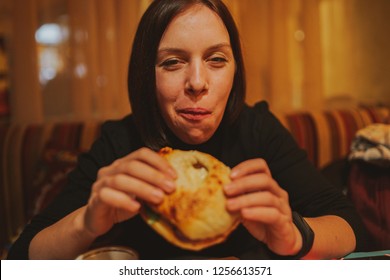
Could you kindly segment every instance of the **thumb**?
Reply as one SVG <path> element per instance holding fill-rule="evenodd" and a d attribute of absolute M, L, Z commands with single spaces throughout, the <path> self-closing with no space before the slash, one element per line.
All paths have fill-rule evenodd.
<path fill-rule="evenodd" d="M 258 222 L 246 220 L 244 218 L 242 221 L 243 226 L 247 229 L 250 234 L 258 240 L 264 242 L 266 239 L 265 228 L 264 224 Z"/>

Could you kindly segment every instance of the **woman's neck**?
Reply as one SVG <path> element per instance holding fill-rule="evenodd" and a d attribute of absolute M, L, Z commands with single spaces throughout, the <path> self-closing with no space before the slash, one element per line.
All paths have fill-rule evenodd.
<path fill-rule="evenodd" d="M 195 150 L 213 155 L 215 157 L 219 158 L 222 150 L 222 141 L 223 129 L 224 131 L 223 125 L 220 125 L 219 127 L 210 139 L 203 143 L 195 145 L 192 144 L 188 144 L 184 142 L 180 139 L 173 133 L 170 130 L 167 135 L 168 141 L 168 142 L 171 146 L 173 149 L 188 150 Z"/>

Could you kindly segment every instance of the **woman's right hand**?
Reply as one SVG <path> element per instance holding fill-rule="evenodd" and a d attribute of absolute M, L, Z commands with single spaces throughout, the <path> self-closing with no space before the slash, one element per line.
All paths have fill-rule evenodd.
<path fill-rule="evenodd" d="M 98 173 L 96 182 L 92 185 L 92 191 L 84 214 L 83 223 L 86 230 L 93 236 L 97 237 L 107 232 L 115 224 L 133 217 L 139 212 L 141 206 L 140 200 L 156 204 L 161 203 L 163 199 L 164 194 L 173 192 L 175 188 L 174 181 L 176 174 L 174 170 L 166 160 L 155 152 L 147 148 L 141 148 L 113 162 L 111 165 L 101 168 Z"/>

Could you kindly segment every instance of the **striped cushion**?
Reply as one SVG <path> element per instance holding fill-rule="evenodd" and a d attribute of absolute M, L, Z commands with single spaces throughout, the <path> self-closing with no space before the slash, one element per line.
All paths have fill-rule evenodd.
<path fill-rule="evenodd" d="M 61 149 L 70 149 L 75 150 L 86 151 L 91 145 L 94 140 L 100 132 L 100 122 L 75 122 L 73 123 L 58 123 L 53 126 L 51 131 L 50 136 L 47 141 L 47 146 Z"/>
<path fill-rule="evenodd" d="M 357 108 L 345 110 L 337 110 L 317 112 L 297 112 L 278 117 L 281 121 L 292 134 L 300 147 L 306 150 L 309 158 L 315 166 L 321 168 L 333 161 L 341 159 L 347 156 L 350 150 L 350 146 L 356 132 L 360 129 L 372 123 L 385 123 L 390 121 L 390 108 L 386 107 L 377 108 L 367 107 L 365 108 Z"/>
<path fill-rule="evenodd" d="M 67 181 L 68 173 L 76 166 L 79 150 L 73 151 L 71 149 L 67 149 L 45 148 L 33 181 L 29 184 L 29 188 L 24 191 L 29 192 L 29 200 L 25 202 L 26 208 L 25 214 L 28 219 L 41 212 L 65 186 Z"/>
<path fill-rule="evenodd" d="M 21 222 L 24 221 L 24 214 L 23 193 L 21 183 L 22 178 L 21 165 L 21 159 L 22 155 L 20 147 L 23 141 L 23 137 L 26 126 L 11 126 L 5 136 L 2 159 L 4 162 L 2 176 L 2 183 L 3 188 L 2 192 L 4 196 L 2 200 L 5 206 L 5 221 L 7 226 L 4 229 L 7 236 L 13 236 L 18 232 Z"/>
<path fill-rule="evenodd" d="M 86 122 L 34 124 L 27 125 L 23 124 L 1 125 L 0 128 L 1 159 L 0 170 L 0 190 L 1 218 L 0 239 L 1 249 L 8 243 L 13 240 L 24 226 L 30 217 L 36 192 L 40 192 L 33 185 L 42 163 L 42 157 L 47 149 L 56 148 L 60 150 L 84 151 L 88 149 L 100 131 L 101 122 L 97 121 Z"/>
<path fill-rule="evenodd" d="M 3 155 L 5 155 L 4 144 L 6 140 L 6 136 L 8 133 L 10 126 L 5 124 L 0 124 L 0 152 L 1 156 L 0 161 L 0 226 L 1 224 L 0 233 L 0 250 L 6 245 L 8 240 L 7 225 L 6 221 L 7 221 L 6 213 L 7 207 L 6 202 L 6 197 L 5 180 L 4 175 L 5 163 L 5 159 Z M 1 256 L 4 254 L 0 251 Z"/>

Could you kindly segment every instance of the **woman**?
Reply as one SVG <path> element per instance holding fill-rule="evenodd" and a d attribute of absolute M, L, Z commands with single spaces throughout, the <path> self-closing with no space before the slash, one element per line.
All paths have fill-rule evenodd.
<path fill-rule="evenodd" d="M 244 105 L 245 87 L 243 62 L 238 35 L 233 18 L 220 0 L 158 0 L 153 2 L 141 19 L 134 42 L 129 69 L 129 93 L 133 114 L 122 120 L 105 124 L 102 134 L 88 153 L 80 157 L 77 168 L 70 174 L 68 186 L 61 196 L 43 213 L 33 219 L 9 253 L 11 258 L 54 259 L 72 259 L 97 244 L 104 244 L 105 240 L 115 244 L 127 245 L 138 251 L 141 259 L 153 259 L 199 257 L 278 258 L 338 258 L 354 250 L 361 241 L 361 231 L 358 218 L 350 205 L 342 195 L 328 184 L 308 161 L 303 151 L 299 149 L 289 134 L 268 110 L 266 103 L 262 102 L 251 108 Z M 232 168 L 231 183 L 223 188 L 228 199 L 226 207 L 230 211 L 240 213 L 242 223 L 231 235 L 226 242 L 195 253 L 179 249 L 166 242 L 145 224 L 139 216 L 140 201 L 159 204 L 165 195 L 175 191 L 175 172 L 168 163 L 154 152 L 165 146 L 186 150 L 196 149 L 213 155 Z"/>

